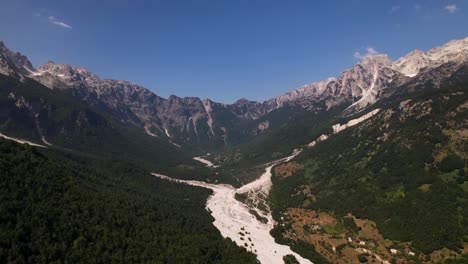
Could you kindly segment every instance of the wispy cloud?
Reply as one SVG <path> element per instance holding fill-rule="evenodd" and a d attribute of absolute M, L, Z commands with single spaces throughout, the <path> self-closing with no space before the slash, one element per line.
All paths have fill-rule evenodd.
<path fill-rule="evenodd" d="M 418 4 L 415 4 L 414 7 L 415 10 L 418 11 L 422 9 L 422 5 Z"/>
<path fill-rule="evenodd" d="M 69 25 L 65 23 L 64 22 L 59 20 L 53 16 L 49 16 L 48 18 L 49 22 L 50 22 L 55 25 L 59 26 L 63 28 L 71 29 L 72 27 Z"/>
<path fill-rule="evenodd" d="M 453 14 L 454 13 L 459 9 L 457 7 L 454 3 L 453 5 L 449 5 L 445 6 L 445 8 L 444 9 L 448 11 L 448 12 Z"/>
<path fill-rule="evenodd" d="M 360 51 L 355 51 L 354 54 L 354 58 L 360 60 L 364 59 L 364 58 L 379 54 L 379 53 L 376 49 L 372 47 L 367 47 L 369 48 L 366 48 L 364 53 L 358 52 Z"/>
<path fill-rule="evenodd" d="M 401 7 L 399 6 L 392 6 L 388 13 L 390 14 L 394 14 L 395 13 L 399 10 L 400 10 Z"/>
<path fill-rule="evenodd" d="M 45 8 L 38 8 L 34 14 L 36 17 L 40 17 L 45 16 L 45 14 L 49 11 Z"/>

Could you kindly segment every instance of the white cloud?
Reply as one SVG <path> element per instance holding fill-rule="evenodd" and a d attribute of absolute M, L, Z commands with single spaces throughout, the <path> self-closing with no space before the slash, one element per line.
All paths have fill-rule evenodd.
<path fill-rule="evenodd" d="M 397 12 L 400 8 L 400 6 L 392 6 L 390 10 L 389 9 L 389 14 L 392 14 Z"/>
<path fill-rule="evenodd" d="M 354 58 L 360 60 L 364 59 L 364 58 L 379 54 L 379 53 L 376 49 L 372 47 L 367 47 L 365 51 L 367 52 L 363 53 L 362 53 L 358 51 L 354 52 Z"/>
<path fill-rule="evenodd" d="M 49 16 L 48 18 L 49 22 L 53 23 L 54 24 L 63 28 L 71 29 L 72 28 L 71 26 L 67 24 L 62 21 L 57 20 L 54 16 Z"/>
<path fill-rule="evenodd" d="M 447 5 L 444 9 L 448 11 L 450 13 L 455 13 L 458 9 L 456 5 L 454 4 L 452 5 Z"/>

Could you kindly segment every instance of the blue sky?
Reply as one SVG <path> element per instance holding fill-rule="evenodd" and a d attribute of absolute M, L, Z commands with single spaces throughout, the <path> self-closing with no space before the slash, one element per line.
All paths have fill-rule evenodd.
<path fill-rule="evenodd" d="M 199 0 L 135 1 L 113 0 L 43 0 L 0 0 L 0 37 L 11 49 L 19 51 L 28 56 L 35 66 L 45 63 L 50 59 L 58 63 L 66 63 L 87 68 L 102 78 L 124 79 L 141 85 L 164 97 L 171 95 L 208 97 L 216 101 L 231 103 L 242 97 L 254 100 L 264 100 L 306 84 L 333 76 L 356 63 L 358 57 L 370 52 L 387 53 L 393 60 L 417 48 L 423 50 L 442 44 L 449 40 L 468 37 L 468 2 L 462 0 L 388 1 L 364 0 L 320 1 Z"/>

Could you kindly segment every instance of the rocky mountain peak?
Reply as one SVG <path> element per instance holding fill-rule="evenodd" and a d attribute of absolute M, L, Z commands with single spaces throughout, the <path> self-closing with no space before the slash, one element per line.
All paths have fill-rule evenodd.
<path fill-rule="evenodd" d="M 360 64 L 365 67 L 372 67 L 375 65 L 377 65 L 381 67 L 388 66 L 392 63 L 387 54 L 379 54 L 377 55 L 369 56 L 364 58 L 359 64 Z"/>
<path fill-rule="evenodd" d="M 100 78 L 85 68 L 56 63 L 51 61 L 35 69 L 26 57 L 19 53 L 8 50 L 3 42 L 0 45 L 0 73 L 12 76 L 19 79 L 32 78 L 52 89 L 61 89 L 93 106 L 109 110 L 120 120 L 133 123 L 160 135 L 165 135 L 179 143 L 195 140 L 201 140 L 208 135 L 210 141 L 223 130 L 225 124 L 216 118 L 232 118 L 231 122 L 235 122 L 239 119 L 255 120 L 279 108 L 290 105 L 297 106 L 316 112 L 329 109 L 339 105 L 348 107 L 348 113 L 359 111 L 381 99 L 384 94 L 391 89 L 411 80 L 414 76 L 425 73 L 447 62 L 456 62 L 454 67 L 468 61 L 468 38 L 461 40 L 452 41 L 442 46 L 425 52 L 416 49 L 393 63 L 385 54 L 369 56 L 343 72 L 336 78 L 329 78 L 322 81 L 307 84 L 264 102 L 257 102 L 242 98 L 231 104 L 215 103 L 208 99 L 202 100 L 196 97 L 179 97 L 172 95 L 165 99 L 158 96 L 148 89 L 126 81 Z M 448 74 L 454 71 L 448 70 Z"/>
<path fill-rule="evenodd" d="M 214 102 L 208 98 L 206 98 L 202 100 L 203 104 L 206 105 L 213 104 Z"/>
<path fill-rule="evenodd" d="M 9 76 L 13 76 L 21 79 L 24 75 L 28 75 L 35 70 L 33 66 L 31 62 L 29 61 L 27 57 L 18 52 L 14 52 L 7 48 L 2 40 L 0 44 L 0 73 L 2 73 Z"/>
<path fill-rule="evenodd" d="M 38 67 L 37 70 L 41 72 L 42 72 L 46 71 L 52 74 L 54 74 L 58 76 L 63 75 L 70 76 L 68 75 L 73 75 L 75 72 L 72 66 L 68 64 L 57 64 L 52 61 L 49 60 L 48 63 Z"/>
<path fill-rule="evenodd" d="M 433 48 L 428 51 L 424 53 L 432 62 L 436 64 L 445 63 L 450 61 L 461 60 L 466 60 L 468 57 L 468 37 L 457 40 L 453 40 L 448 42 L 441 46 Z"/>
<path fill-rule="evenodd" d="M 417 75 L 419 71 L 428 65 L 431 61 L 429 57 L 423 52 L 419 50 L 414 50 L 403 57 L 399 59 L 393 63 L 392 68 L 401 73 L 409 77 L 413 77 Z"/>
<path fill-rule="evenodd" d="M 245 98 L 241 98 L 239 99 L 235 102 L 233 103 L 236 105 L 241 105 L 246 104 L 250 102 L 251 102 L 251 101 Z"/>
<path fill-rule="evenodd" d="M 418 49 L 416 49 L 412 51 L 405 56 L 407 56 L 411 57 L 412 56 L 419 56 L 424 54 L 424 52 Z"/>
<path fill-rule="evenodd" d="M 55 78 L 59 81 L 63 82 L 67 85 L 76 86 L 80 86 L 95 87 L 103 81 L 96 75 L 92 73 L 83 67 L 75 67 L 68 64 L 58 64 L 52 61 L 47 61 L 49 62 L 37 68 L 37 72 L 34 74 L 34 78 L 40 81 L 46 79 Z M 47 81 L 48 85 L 51 88 L 50 84 L 54 83 L 54 82 Z"/>
<path fill-rule="evenodd" d="M 202 102 L 202 103 L 205 108 L 206 109 L 210 109 L 211 111 L 212 106 L 214 103 L 214 102 L 207 98 L 205 98 Z M 210 111 L 207 110 L 208 114 Z"/>
<path fill-rule="evenodd" d="M 254 120 L 259 118 L 269 111 L 266 106 L 266 102 L 262 103 L 256 101 L 252 101 L 245 98 L 242 98 L 230 105 L 226 105 L 225 107 L 230 110 L 233 114 L 242 119 L 252 119 Z"/>
<path fill-rule="evenodd" d="M 462 63 L 468 60 L 468 37 L 463 39 L 450 41 L 443 45 L 432 49 L 426 52 L 415 50 L 394 62 L 392 66 L 393 69 L 409 77 L 413 77 L 419 74 L 422 70 L 427 69 L 435 68 L 447 62 Z"/>
<path fill-rule="evenodd" d="M 79 74 L 84 75 L 88 75 L 93 74 L 85 68 L 83 67 L 75 67 L 75 69 Z"/>

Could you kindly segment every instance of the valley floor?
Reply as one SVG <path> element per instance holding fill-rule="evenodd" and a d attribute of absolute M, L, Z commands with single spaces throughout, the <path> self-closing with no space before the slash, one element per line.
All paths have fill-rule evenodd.
<path fill-rule="evenodd" d="M 153 173 L 154 176 L 173 181 L 194 186 L 204 187 L 212 190 L 213 194 L 208 198 L 206 206 L 216 220 L 213 223 L 216 228 L 219 229 L 223 237 L 229 237 L 237 244 L 256 254 L 258 259 L 262 263 L 284 263 L 283 258 L 286 255 L 294 255 L 300 263 L 312 263 L 308 260 L 303 258 L 299 255 L 291 250 L 289 246 L 278 244 L 271 235 L 270 231 L 274 224 L 271 215 L 266 212 L 268 221 L 261 221 L 251 213 L 251 209 L 241 202 L 235 199 L 235 194 L 240 192 L 244 193 L 264 188 L 270 189 L 271 183 L 271 170 L 274 165 L 291 159 L 299 153 L 297 152 L 288 157 L 274 162 L 270 164 L 260 178 L 253 182 L 238 189 L 228 185 L 217 185 L 199 181 L 174 179 L 164 175 Z"/>

